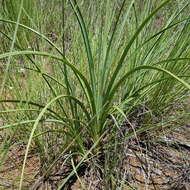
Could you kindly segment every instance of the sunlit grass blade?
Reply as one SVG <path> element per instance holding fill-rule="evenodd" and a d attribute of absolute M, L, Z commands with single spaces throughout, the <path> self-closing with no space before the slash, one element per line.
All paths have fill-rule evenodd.
<path fill-rule="evenodd" d="M 45 106 L 31 101 L 19 100 L 10 100 L 12 99 L 6 100 L 2 100 L 1 98 L 0 103 L 15 103 L 22 104 L 26 104 L 34 106 L 37 106 L 39 108 L 44 108 Z M 59 116 L 59 114 L 48 108 L 47 107 L 47 111 L 48 111 L 53 114 L 59 118 L 61 118 L 63 117 Z"/>
<path fill-rule="evenodd" d="M 142 65 L 144 66 L 139 66 L 125 74 L 118 82 L 114 87 L 113 89 L 110 93 L 108 97 L 110 98 L 108 99 L 112 99 L 115 93 L 122 83 L 125 82 L 126 78 L 128 77 L 135 72 L 143 69 L 154 70 L 160 71 L 169 75 L 176 80 L 182 84 L 187 88 L 190 90 L 190 85 L 186 82 L 174 74 L 169 71 L 165 69 L 154 66 Z"/>
<path fill-rule="evenodd" d="M 40 73 L 42 76 L 43 77 L 45 76 L 51 79 L 57 83 L 64 88 L 66 88 L 66 86 L 60 82 L 54 77 L 50 75 L 47 73 L 42 72 L 38 65 L 35 62 L 32 58 L 27 55 L 25 56 L 30 60 L 33 65 L 35 65 L 35 66 L 37 70 L 35 70 L 31 68 L 23 67 L 24 68 L 28 70 L 30 70 Z M 0 31 L 0 33 L 2 33 L 5 37 L 11 41 L 13 41 L 13 39 L 12 39 L 6 34 L 2 31 Z M 19 46 L 19 45 L 15 43 L 15 46 L 22 51 L 24 50 Z M 47 82 L 45 78 L 43 79 Z"/>
<path fill-rule="evenodd" d="M 91 100 L 89 101 L 93 109 L 94 105 L 94 99 L 91 89 L 87 80 L 81 72 L 72 64 L 62 58 L 51 54 L 46 52 L 30 51 L 18 51 L 16 52 L 5 53 L 0 55 L 0 59 L 6 58 L 6 57 L 10 56 L 27 55 L 31 55 L 48 56 L 50 58 L 52 58 L 56 60 L 60 61 L 64 64 L 70 67 L 79 78 L 80 76 L 80 80 L 85 84 L 85 88 L 87 89 L 88 95 L 85 96 Z M 81 82 L 78 83 L 82 84 Z"/>
<path fill-rule="evenodd" d="M 22 11 L 24 0 L 21 0 L 20 6 L 17 18 L 17 22 L 16 20 L 15 25 L 16 23 L 13 36 L 13 40 L 11 44 L 10 51 L 11 53 L 14 49 L 14 44 L 16 41 L 17 35 L 19 24 L 20 19 L 21 17 Z M 7 78 L 7 77 L 9 70 L 11 59 L 11 55 L 10 57 L 9 55 L 8 60 L 6 67 L 5 73 L 3 78 L 2 85 L 0 89 L 0 98 L 2 95 L 3 91 Z"/>
<path fill-rule="evenodd" d="M 60 55 L 62 55 L 62 51 L 50 40 L 44 35 L 37 31 L 23 24 L 17 23 L 19 27 L 20 27 L 24 29 L 28 30 L 34 33 L 39 36 L 46 41 L 53 47 L 55 48 Z M 2 22 L 16 25 L 16 22 L 10 20 L 2 19 L 0 17 L 0 22 Z"/>
<path fill-rule="evenodd" d="M 92 53 L 90 45 L 90 41 L 89 40 L 87 31 L 84 20 L 78 5 L 76 0 L 70 0 L 69 2 L 71 3 L 73 10 L 74 11 L 77 18 L 78 22 L 80 26 L 81 31 L 83 38 L 87 54 L 88 61 L 89 67 L 90 76 L 91 80 L 91 84 L 94 94 L 96 89 L 95 82 L 95 70 L 93 60 Z"/>
<path fill-rule="evenodd" d="M 35 120 L 26 120 L 28 121 L 24 121 L 16 122 L 12 124 L 5 125 L 0 127 L 0 129 L 4 129 L 16 127 L 22 127 L 22 125 L 27 124 L 34 123 L 37 121 Z M 44 124 L 44 122 L 57 123 L 61 124 L 66 127 L 68 127 L 70 126 L 66 124 L 63 120 L 49 119 L 43 119 L 39 120 L 39 122 L 43 122 Z M 80 122 L 79 120 L 78 122 Z"/>
<path fill-rule="evenodd" d="M 135 33 L 125 48 L 123 52 L 121 57 L 118 62 L 115 70 L 110 80 L 110 82 L 107 88 L 106 93 L 107 95 L 111 89 L 122 66 L 126 56 L 130 48 L 137 37 L 142 30 L 146 25 L 151 18 L 163 7 L 168 3 L 170 3 L 168 2 L 172 0 L 167 0 L 165 1 L 149 15 L 143 22 L 136 31 Z"/>
<path fill-rule="evenodd" d="M 51 100 L 42 110 L 35 121 L 34 125 L 33 125 L 32 129 L 28 142 L 26 149 L 25 155 L 24 158 L 22 170 L 21 177 L 20 181 L 19 190 L 22 190 L 23 179 L 24 177 L 24 172 L 26 163 L 29 150 L 34 134 L 35 131 L 41 119 L 50 105 L 59 99 L 64 97 L 66 95 L 61 95 Z"/>

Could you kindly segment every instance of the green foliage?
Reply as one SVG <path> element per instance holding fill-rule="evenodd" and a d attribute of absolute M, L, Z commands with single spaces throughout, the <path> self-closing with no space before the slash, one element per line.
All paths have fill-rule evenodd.
<path fill-rule="evenodd" d="M 13 86 L 13 91 L 7 90 L 11 98 L 2 98 L 0 102 L 4 113 L 3 118 L 13 118 L 13 124 L 8 123 L 0 128 L 4 130 L 18 128 L 15 132 L 15 136 L 21 135 L 24 141 L 28 141 L 20 185 L 21 190 L 28 151 L 33 141 L 40 151 L 42 161 L 45 155 L 48 167 L 67 146 L 72 155 L 82 155 L 83 159 L 77 164 L 76 169 L 91 155 L 102 155 L 101 149 L 105 146 L 103 139 L 109 136 L 106 131 L 111 131 L 111 136 L 115 134 L 117 127 L 110 125 L 110 116 L 116 117 L 126 113 L 130 113 L 131 109 L 143 104 L 154 113 L 161 114 L 174 101 L 190 89 L 189 80 L 190 16 L 188 12 L 189 3 L 184 0 L 182 4 L 175 1 L 178 6 L 170 13 L 166 14 L 173 1 L 169 0 L 163 1 L 146 1 L 143 5 L 141 1 L 124 1 L 120 2 L 110 0 L 93 2 L 70 0 L 64 4 L 64 17 L 63 28 L 59 31 L 52 31 L 53 25 L 58 30 L 57 23 L 61 24 L 62 16 L 59 2 L 49 2 L 51 6 L 38 4 L 42 6 L 39 10 L 35 1 L 24 1 L 20 21 L 17 20 L 21 1 L 9 0 L 3 2 L 4 13 L 0 21 L 3 26 L 0 32 L 10 44 L 15 38 L 10 37 L 18 24 L 17 40 L 13 43 L 15 51 L 7 52 L 8 47 L 4 47 L 6 52 L 0 55 L 0 60 L 6 60 L 7 57 L 11 57 L 12 62 L 17 63 L 23 56 L 26 61 L 21 65 L 15 64 L 13 68 L 18 69 L 24 68 L 27 74 L 24 78 L 17 73 L 13 76 L 9 71 L 10 76 L 6 83 L 6 87 L 9 85 Z M 42 17 L 41 13 L 49 12 L 54 4 L 57 11 L 55 17 Z M 33 39 L 39 39 L 37 51 L 31 51 L 27 50 L 28 45 L 32 43 Z M 49 26 L 51 35 L 58 35 L 58 40 L 50 39 L 46 36 Z M 138 134 L 155 127 L 148 126 L 138 130 Z M 61 140 L 61 145 L 52 152 L 54 144 L 58 144 Z M 133 137 L 135 133 L 127 134 L 126 138 Z M 37 21 L 45 26 L 37 28 Z M 64 183 L 74 174 L 74 170 L 66 179 Z M 70 146 L 70 142 L 75 139 L 74 145 Z M 151 120 L 149 114 L 144 120 Z M 13 108 L 9 109 L 8 104 L 13 104 Z M 27 123 L 35 123 L 26 127 Z M 58 13 L 61 16 L 57 18 Z"/>
<path fill-rule="evenodd" d="M 36 22 L 37 16 L 35 11 L 36 7 L 36 1 L 34 0 L 27 0 L 23 2 L 22 11 L 20 22 L 21 23 L 27 26 L 31 27 L 36 28 Z M 16 22 L 20 8 L 21 2 L 21 0 L 3 0 L 2 3 L 2 17 L 7 20 L 10 20 Z M 33 34 L 19 29 L 18 32 L 17 39 L 17 43 L 18 43 L 24 48 L 32 47 L 33 45 L 32 46 L 34 39 L 35 39 Z M 7 34 L 12 33 L 10 32 L 14 31 L 14 25 L 8 25 L 4 26 L 4 32 Z"/>

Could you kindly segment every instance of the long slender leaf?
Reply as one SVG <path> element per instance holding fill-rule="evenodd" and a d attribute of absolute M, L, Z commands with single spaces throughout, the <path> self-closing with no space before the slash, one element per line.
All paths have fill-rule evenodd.
<path fill-rule="evenodd" d="M 165 1 L 149 15 L 143 22 L 136 31 L 135 33 L 125 48 L 120 59 L 119 60 L 117 64 L 117 66 L 110 80 L 110 82 L 107 88 L 106 94 L 108 94 L 111 89 L 111 88 L 114 83 L 114 81 L 115 81 L 118 74 L 123 64 L 125 58 L 129 50 L 136 38 L 137 38 L 139 34 L 146 25 L 151 18 L 163 7 L 168 3 L 170 3 L 168 2 L 172 0 L 167 0 Z"/>

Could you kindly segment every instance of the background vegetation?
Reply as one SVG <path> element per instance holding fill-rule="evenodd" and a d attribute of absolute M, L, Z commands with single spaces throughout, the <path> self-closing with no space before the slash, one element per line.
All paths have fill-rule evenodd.
<path fill-rule="evenodd" d="M 64 179 L 59 181 L 58 190 L 69 184 L 71 179 L 78 178 L 80 182 L 80 173 L 88 168 L 95 169 L 103 181 L 101 189 L 108 189 L 123 188 L 129 185 L 115 169 L 122 154 L 121 146 L 125 145 L 132 139 L 138 139 L 138 142 L 144 141 L 154 141 L 155 136 L 161 135 L 163 131 L 178 127 L 187 122 L 189 113 L 185 107 L 180 111 L 178 105 L 185 104 L 189 101 L 189 76 L 190 44 L 189 1 L 185 0 L 118 1 L 110 0 L 101 1 L 73 0 L 36 1 L 32 0 L 1 0 L 0 25 L 0 58 L 1 76 L 0 103 L 1 113 L 0 117 L 2 125 L 0 133 L 1 139 L 0 165 L 3 166 L 7 158 L 8 150 L 24 143 L 25 151 L 19 189 L 22 189 L 28 154 L 32 149 L 38 155 L 40 160 L 39 175 L 41 180 L 48 179 L 54 170 L 56 164 L 60 164 L 60 159 L 64 160 L 62 164 L 70 168 Z M 170 114 L 175 111 L 175 118 L 171 118 Z"/>

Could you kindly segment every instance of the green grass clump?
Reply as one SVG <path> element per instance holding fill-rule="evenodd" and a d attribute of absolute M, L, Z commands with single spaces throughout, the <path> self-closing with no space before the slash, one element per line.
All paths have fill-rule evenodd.
<path fill-rule="evenodd" d="M 19 20 L 19 23 L 21 23 L 30 27 L 35 28 L 37 27 L 37 23 L 34 21 L 38 18 L 37 17 L 35 10 L 37 8 L 34 0 L 27 1 L 23 1 L 23 5 L 21 0 L 9 0 L 7 1 L 2 1 L 2 17 L 8 20 L 12 20 L 11 21 L 17 22 L 17 18 L 19 13 L 20 7 L 21 3 L 22 4 L 22 8 L 21 17 Z M 24 48 L 32 47 L 35 40 L 34 41 L 35 36 L 31 33 L 25 31 L 21 29 L 18 29 L 17 33 L 16 42 Z M 15 25 L 11 25 L 7 24 L 8 25 L 3 25 L 3 30 L 2 32 L 6 33 L 8 36 L 8 34 L 12 35 L 11 32 L 15 30 L 14 29 Z M 4 42 L 4 46 L 8 46 L 10 44 L 5 41 Z"/>
<path fill-rule="evenodd" d="M 7 136 L 20 142 L 25 141 L 27 145 L 20 183 L 21 190 L 24 177 L 24 171 L 30 146 L 36 147 L 39 152 L 45 178 L 47 177 L 53 166 L 52 165 L 63 152 L 69 155 L 67 159 L 74 170 L 68 175 L 59 189 L 73 176 L 81 165 L 92 157 L 105 157 L 106 148 L 109 144 L 109 139 L 113 139 L 122 121 L 121 116 L 127 117 L 133 109 L 144 106 L 149 109 L 142 123 L 150 125 L 141 128 L 137 131 L 126 135 L 125 139 L 129 138 L 146 131 L 151 128 L 151 124 L 154 122 L 153 115 L 160 118 L 165 110 L 175 101 L 187 93 L 190 88 L 189 81 L 189 56 L 190 16 L 188 12 L 189 3 L 185 1 L 180 2 L 176 1 L 173 10 L 169 12 L 169 8 L 172 4 L 173 0 L 159 1 L 147 1 L 143 4 L 139 1 L 125 1 L 120 2 L 109 0 L 92 2 L 88 1 L 82 1 L 78 3 L 74 0 L 50 3 L 50 7 L 35 1 L 4 1 L 4 12 L 0 21 L 3 26 L 0 32 L 4 39 L 4 43 L 11 45 L 11 49 L 5 46 L 0 56 L 0 60 L 8 62 L 1 89 L 0 99 L 2 117 L 7 121 L 7 125 L 1 126 L 0 128 L 11 132 Z M 38 48 L 27 49 L 35 38 Z M 53 6 L 57 14 L 44 16 Z M 72 160 L 79 157 L 82 159 L 74 165 Z M 20 69 L 24 69 L 24 76 L 22 73 Z M 52 39 L 47 38 L 49 34 Z M 115 118 L 120 118 L 118 122 Z M 12 90 L 7 88 L 11 86 Z"/>

